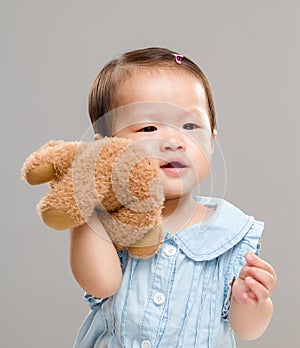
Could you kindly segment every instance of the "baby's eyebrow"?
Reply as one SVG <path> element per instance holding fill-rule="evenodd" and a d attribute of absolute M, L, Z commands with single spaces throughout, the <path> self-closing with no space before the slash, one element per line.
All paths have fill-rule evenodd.
<path fill-rule="evenodd" d="M 198 123 L 205 123 L 206 121 L 206 117 L 200 113 L 197 114 L 193 113 L 184 113 L 180 118 L 181 121 L 192 121 Z"/>
<path fill-rule="evenodd" d="M 201 123 L 205 122 L 206 118 L 202 113 L 197 110 L 196 111 L 195 113 L 188 111 L 181 112 L 177 113 L 161 114 L 158 113 L 148 114 L 143 117 L 143 116 L 138 120 L 133 124 L 137 124 L 156 123 L 159 124 L 169 124 L 178 125 L 182 123 L 182 121 L 188 121 L 201 122 Z"/>
<path fill-rule="evenodd" d="M 191 115 L 202 118 L 202 119 L 206 119 L 205 118 L 206 113 L 201 111 L 201 110 L 197 108 L 192 108 L 194 109 L 188 109 L 182 114 L 185 116 L 189 116 Z"/>
<path fill-rule="evenodd" d="M 187 111 L 183 114 L 182 115 L 180 120 L 181 122 L 190 123 L 194 123 L 198 125 L 202 128 L 208 129 L 209 127 L 210 129 L 210 119 L 204 109 L 202 113 L 202 111 L 198 109 L 192 109 L 189 111 Z"/>

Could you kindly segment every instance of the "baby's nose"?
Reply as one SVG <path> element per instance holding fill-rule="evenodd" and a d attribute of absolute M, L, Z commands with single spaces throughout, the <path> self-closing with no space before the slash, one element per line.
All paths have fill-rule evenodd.
<path fill-rule="evenodd" d="M 174 139 L 170 140 L 162 140 L 160 146 L 160 150 L 163 151 L 172 151 L 181 150 L 185 150 L 185 145 L 183 141 L 180 140 L 182 139 Z"/>

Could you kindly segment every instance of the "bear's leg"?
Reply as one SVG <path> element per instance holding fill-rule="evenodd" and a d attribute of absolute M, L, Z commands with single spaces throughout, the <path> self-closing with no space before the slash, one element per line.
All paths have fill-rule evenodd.
<path fill-rule="evenodd" d="M 63 177 L 61 181 L 53 181 L 50 185 L 50 189 L 45 197 L 38 204 L 37 208 L 43 222 L 50 227 L 59 230 L 63 230 L 79 226 L 85 222 L 83 215 L 83 209 L 74 192 L 72 177 L 72 173 L 69 172 Z M 90 214 L 94 210 L 90 207 Z"/>
<path fill-rule="evenodd" d="M 67 212 L 61 210 L 55 209 L 48 209 L 40 211 L 40 215 L 44 223 L 50 227 L 57 230 L 64 230 L 72 228 L 78 225 L 78 221 L 77 223 Z"/>
<path fill-rule="evenodd" d="M 146 233 L 142 239 L 133 245 L 127 248 L 130 254 L 133 256 L 140 258 L 146 258 L 151 256 L 155 254 L 162 245 L 163 233 L 160 227 L 159 226 L 155 226 L 152 230 Z"/>

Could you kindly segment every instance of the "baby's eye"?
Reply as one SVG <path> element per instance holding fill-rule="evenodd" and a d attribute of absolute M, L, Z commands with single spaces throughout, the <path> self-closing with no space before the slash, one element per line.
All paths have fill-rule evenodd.
<path fill-rule="evenodd" d="M 138 132 L 153 132 L 157 130 L 157 127 L 153 126 L 148 126 L 144 127 L 138 130 Z"/>
<path fill-rule="evenodd" d="M 197 124 L 193 123 L 187 123 L 183 125 L 183 128 L 187 130 L 191 130 L 199 128 L 199 126 Z"/>

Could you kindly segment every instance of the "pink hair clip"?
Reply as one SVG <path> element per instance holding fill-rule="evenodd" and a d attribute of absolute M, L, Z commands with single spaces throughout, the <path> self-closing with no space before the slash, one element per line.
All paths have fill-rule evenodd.
<path fill-rule="evenodd" d="M 183 55 L 177 54 L 173 53 L 175 54 L 171 54 L 175 57 L 175 60 L 177 64 L 181 64 L 182 63 Z"/>

